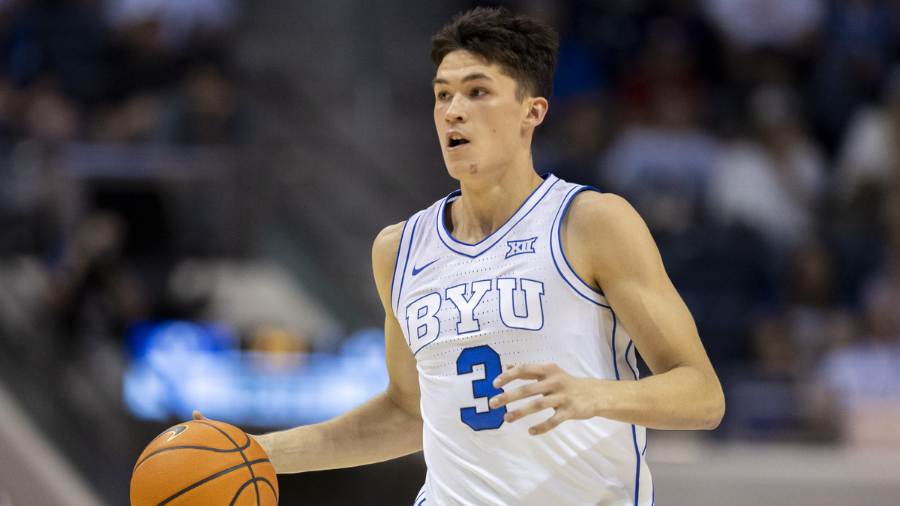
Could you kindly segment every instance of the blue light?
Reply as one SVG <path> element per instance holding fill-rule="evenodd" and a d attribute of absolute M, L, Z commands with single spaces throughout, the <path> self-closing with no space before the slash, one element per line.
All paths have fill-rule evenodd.
<path fill-rule="evenodd" d="M 134 416 L 148 420 L 189 419 L 193 409 L 200 409 L 205 416 L 247 426 L 278 427 L 318 422 L 341 414 L 380 392 L 387 386 L 388 378 L 384 360 L 383 331 L 376 329 L 366 329 L 349 336 L 338 354 L 311 353 L 307 354 L 289 353 L 274 354 L 238 350 L 235 333 L 224 327 L 191 322 L 170 322 L 136 326 L 129 340 L 132 360 L 123 378 L 125 403 Z"/>

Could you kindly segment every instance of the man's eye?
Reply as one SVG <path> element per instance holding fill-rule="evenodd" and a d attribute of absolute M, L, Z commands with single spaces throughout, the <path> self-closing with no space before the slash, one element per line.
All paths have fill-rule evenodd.
<path fill-rule="evenodd" d="M 441 91 L 437 93 L 437 99 L 443 101 L 448 99 L 449 97 L 449 93 L 445 91 Z"/>
<path fill-rule="evenodd" d="M 485 95 L 487 94 L 487 90 L 483 88 L 475 88 L 470 92 L 470 96 L 476 97 Z"/>

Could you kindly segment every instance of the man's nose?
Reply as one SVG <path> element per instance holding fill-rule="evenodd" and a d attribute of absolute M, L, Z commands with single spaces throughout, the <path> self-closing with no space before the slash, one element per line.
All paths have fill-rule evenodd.
<path fill-rule="evenodd" d="M 454 96 L 446 110 L 445 115 L 445 119 L 448 123 L 453 124 L 465 121 L 466 115 L 463 104 L 463 101 L 459 95 Z"/>

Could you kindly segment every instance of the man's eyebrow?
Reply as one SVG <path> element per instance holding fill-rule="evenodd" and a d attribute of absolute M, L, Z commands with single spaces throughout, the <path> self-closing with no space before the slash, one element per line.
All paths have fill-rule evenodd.
<path fill-rule="evenodd" d="M 469 74 L 462 78 L 460 82 L 466 82 L 479 79 L 483 79 L 492 80 L 491 77 L 483 73 L 478 72 L 476 73 Z M 449 82 L 445 79 L 435 77 L 432 82 L 432 86 L 439 84 L 448 84 Z"/>

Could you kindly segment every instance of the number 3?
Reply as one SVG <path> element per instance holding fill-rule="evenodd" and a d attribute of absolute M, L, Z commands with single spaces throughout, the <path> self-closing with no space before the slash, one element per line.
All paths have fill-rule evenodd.
<path fill-rule="evenodd" d="M 484 345 L 464 349 L 460 354 L 457 360 L 457 374 L 471 374 L 475 365 L 484 365 L 484 379 L 472 380 L 473 398 L 490 398 L 503 392 L 503 389 L 494 387 L 492 382 L 502 371 L 502 367 L 499 354 L 489 346 Z M 495 429 L 499 428 L 504 422 L 504 416 L 507 411 L 506 406 L 495 409 L 491 409 L 485 412 L 478 413 L 475 407 L 465 407 L 460 409 L 461 421 L 476 431 Z"/>

